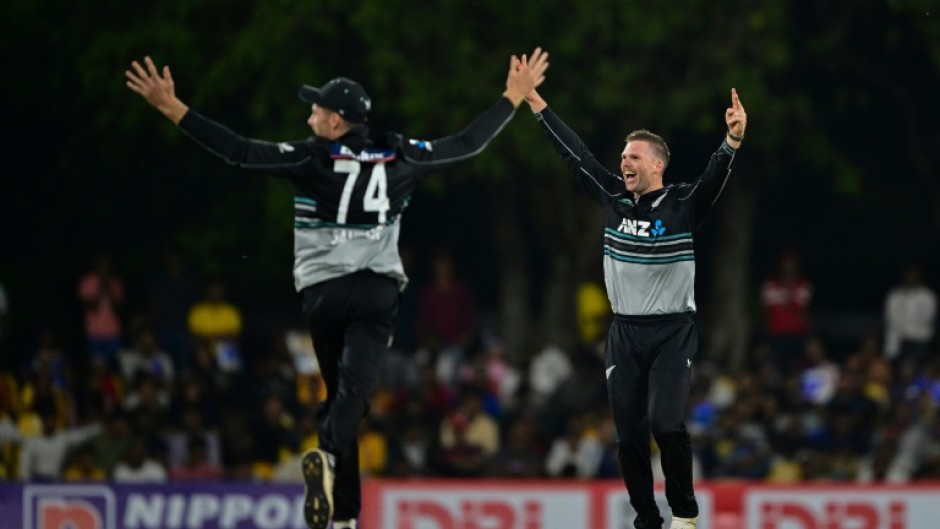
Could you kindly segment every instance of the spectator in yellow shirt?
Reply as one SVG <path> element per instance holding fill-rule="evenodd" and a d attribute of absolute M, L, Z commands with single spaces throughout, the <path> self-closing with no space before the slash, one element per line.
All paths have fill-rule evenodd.
<path fill-rule="evenodd" d="M 214 356 L 219 367 L 224 371 L 231 372 L 241 370 L 241 361 L 238 343 L 238 339 L 242 331 L 242 320 L 240 311 L 234 304 L 227 300 L 224 285 L 220 279 L 214 278 L 208 283 L 206 297 L 191 307 L 188 318 L 188 325 L 190 333 L 197 342 L 198 347 L 206 347 Z"/>

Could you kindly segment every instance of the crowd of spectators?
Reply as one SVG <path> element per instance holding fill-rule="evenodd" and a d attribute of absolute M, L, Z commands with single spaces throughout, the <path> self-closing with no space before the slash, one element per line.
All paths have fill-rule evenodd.
<path fill-rule="evenodd" d="M 36 350 L 22 367 L 0 374 L 0 480 L 149 482 L 203 480 L 299 481 L 299 456 L 317 443 L 317 402 L 325 393 L 310 354 L 304 355 L 303 331 L 275 338 L 265 351 L 244 351 L 242 310 L 227 298 L 225 283 L 216 277 L 198 281 L 174 253 L 154 281 L 146 317 L 121 317 L 126 286 L 106 255 L 79 282 L 76 295 L 82 304 L 87 342 L 78 350 L 65 350 L 53 329 L 36 336 Z M 834 357 L 811 324 L 812 283 L 801 275 L 796 255 L 783 256 L 779 271 L 759 286 L 764 317 L 744 370 L 732 374 L 704 358 L 697 360 L 686 425 L 693 438 L 695 479 L 737 479 L 774 481 L 902 482 L 940 479 L 940 354 L 936 334 L 936 296 L 914 266 L 905 271 L 902 283 L 885 295 L 884 327 L 863 333 L 854 351 Z M 604 299 L 597 280 L 587 280 L 578 293 L 580 346 L 567 351 L 534 335 L 525 350 L 509 354 L 493 329 L 482 329 L 480 309 L 446 251 L 433 255 L 429 279 L 411 284 L 403 296 L 400 325 L 381 380 L 359 433 L 361 472 L 366 476 L 618 479 L 616 437 L 608 408 L 602 354 Z M 0 325 L 11 306 L 0 285 Z"/>

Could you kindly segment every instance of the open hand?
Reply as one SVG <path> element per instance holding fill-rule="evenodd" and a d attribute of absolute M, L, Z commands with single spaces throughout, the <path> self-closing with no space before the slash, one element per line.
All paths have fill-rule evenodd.
<path fill-rule="evenodd" d="M 507 75 L 505 96 L 510 99 L 514 106 L 518 106 L 522 100 L 544 81 L 546 71 L 549 65 L 547 61 L 549 54 L 538 47 L 533 52 L 530 59 L 524 53 L 521 59 L 515 55 L 511 55 L 509 71 Z"/>
<path fill-rule="evenodd" d="M 128 88 L 142 96 L 149 104 L 159 110 L 177 124 L 188 108 L 176 97 L 174 82 L 169 67 L 164 65 L 161 75 L 151 58 L 148 56 L 144 58 L 144 66 L 135 60 L 131 64 L 133 71 L 125 70 Z"/>

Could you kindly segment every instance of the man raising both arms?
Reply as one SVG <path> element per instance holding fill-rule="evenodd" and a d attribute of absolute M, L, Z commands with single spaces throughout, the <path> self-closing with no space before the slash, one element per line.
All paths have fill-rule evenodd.
<path fill-rule="evenodd" d="M 525 65 L 512 56 L 503 97 L 458 134 L 431 141 L 408 140 L 394 133 L 386 145 L 373 146 L 365 125 L 372 101 L 359 83 L 339 76 L 319 88 L 305 85 L 300 88 L 299 98 L 312 106 L 307 122 L 314 135 L 304 140 L 273 142 L 245 138 L 192 110 L 176 97 L 169 66 L 159 70 L 149 56 L 126 72 L 127 85 L 207 150 L 242 169 L 287 177 L 294 187 L 295 287 L 301 295 L 304 313 L 327 388 L 327 398 L 321 407 L 319 430 L 320 447 L 305 454 L 302 463 L 306 486 L 305 519 L 310 529 L 325 529 L 332 519 L 335 529 L 355 529 L 361 506 L 357 429 L 382 366 L 395 325 L 400 293 L 407 281 L 398 251 L 400 218 L 421 175 L 479 154 L 510 120 L 527 93 L 543 82 L 548 55 L 537 48 Z"/>
<path fill-rule="evenodd" d="M 735 89 L 731 89 L 731 105 L 725 113 L 727 132 L 717 151 L 713 154 L 703 173 L 694 182 L 663 186 L 663 174 L 671 158 L 663 138 L 644 129 L 629 133 L 621 157 L 620 176 L 603 167 L 578 137 L 533 89 L 526 99 L 551 144 L 588 193 L 605 208 L 604 251 L 605 282 L 614 316 L 606 342 L 605 355 L 608 395 L 618 437 L 618 458 L 631 503 L 638 514 L 633 526 L 638 529 L 660 529 L 663 521 L 654 499 L 650 454 L 651 432 L 661 451 L 667 498 L 673 514 L 671 529 L 694 529 L 699 511 L 693 490 L 691 443 L 683 421 L 691 378 L 691 364 L 699 346 L 693 320 L 695 310 L 693 234 L 718 197 L 729 176 L 733 158 L 744 137 L 747 115 Z"/>

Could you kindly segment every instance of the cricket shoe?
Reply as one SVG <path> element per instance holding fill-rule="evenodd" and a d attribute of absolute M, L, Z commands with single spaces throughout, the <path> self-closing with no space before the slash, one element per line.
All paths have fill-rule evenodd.
<path fill-rule="evenodd" d="M 670 529 L 695 529 L 697 520 L 697 517 L 687 518 L 673 517 L 670 525 Z"/>
<path fill-rule="evenodd" d="M 333 455 L 320 449 L 314 449 L 305 453 L 302 459 L 302 472 L 305 483 L 304 519 L 309 529 L 327 529 L 333 514 L 333 494 L 335 459 Z"/>

